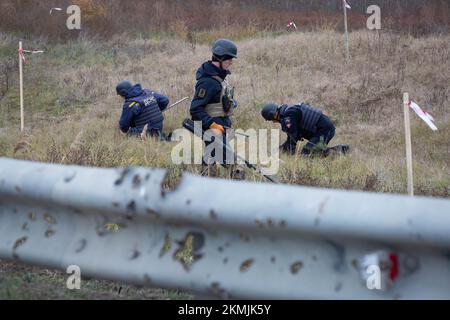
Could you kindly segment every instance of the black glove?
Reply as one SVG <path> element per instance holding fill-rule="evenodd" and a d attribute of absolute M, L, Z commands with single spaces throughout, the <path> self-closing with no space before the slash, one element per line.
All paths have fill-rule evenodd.
<path fill-rule="evenodd" d="M 283 153 L 287 153 L 293 155 L 295 154 L 296 150 L 295 145 L 293 148 L 289 142 L 289 140 L 285 141 L 280 147 L 280 149 Z"/>

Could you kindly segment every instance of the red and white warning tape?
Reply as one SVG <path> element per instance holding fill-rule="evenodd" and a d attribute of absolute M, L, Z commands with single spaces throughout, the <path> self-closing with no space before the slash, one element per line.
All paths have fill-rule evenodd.
<path fill-rule="evenodd" d="M 26 58 L 25 53 L 32 53 L 30 54 L 42 53 L 45 51 L 41 50 L 29 50 L 19 49 L 19 54 L 21 58 L 24 62 L 26 64 L 28 64 L 28 60 Z"/>
<path fill-rule="evenodd" d="M 297 29 L 297 27 L 294 21 L 292 21 L 288 23 L 287 26 L 288 28 L 293 27 L 296 29 Z"/>

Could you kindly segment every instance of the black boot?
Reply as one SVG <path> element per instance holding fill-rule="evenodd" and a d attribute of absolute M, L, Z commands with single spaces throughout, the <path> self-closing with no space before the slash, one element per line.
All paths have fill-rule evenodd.
<path fill-rule="evenodd" d="M 338 155 L 346 155 L 350 152 L 350 148 L 349 145 L 338 145 L 327 149 L 327 155 L 333 154 Z"/>

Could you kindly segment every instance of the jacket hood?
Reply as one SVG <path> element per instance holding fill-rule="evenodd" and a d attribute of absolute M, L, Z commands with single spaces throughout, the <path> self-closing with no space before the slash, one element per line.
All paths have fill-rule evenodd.
<path fill-rule="evenodd" d="M 126 99 L 133 98 L 139 96 L 143 93 L 142 86 L 140 84 L 136 84 L 130 88 L 127 92 Z"/>
<path fill-rule="evenodd" d="M 196 73 L 196 80 L 198 80 L 205 77 L 219 76 L 220 78 L 225 79 L 228 74 L 230 74 L 230 72 L 226 70 L 224 70 L 216 66 L 211 62 L 213 61 L 208 61 L 204 63 L 203 63 L 198 69 Z"/>

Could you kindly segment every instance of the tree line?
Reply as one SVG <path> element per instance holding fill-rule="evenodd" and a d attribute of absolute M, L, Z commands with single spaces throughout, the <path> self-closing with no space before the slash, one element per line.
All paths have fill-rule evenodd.
<path fill-rule="evenodd" d="M 254 26 L 258 28 L 273 30 L 285 28 L 287 23 L 292 20 L 303 29 L 309 30 L 322 27 L 342 29 L 342 0 L 188 0 L 39 0 L 1 0 L 0 5 L 0 31 L 17 31 L 60 38 L 69 34 L 65 25 L 66 16 L 65 9 L 72 4 L 80 5 L 82 15 L 82 33 L 107 35 L 128 32 L 169 32 L 174 24 L 181 24 L 193 31 L 232 26 Z M 369 5 L 378 5 L 381 9 L 382 17 L 385 28 L 415 33 L 448 32 L 450 24 L 450 0 L 348 0 L 352 8 L 349 13 L 350 29 L 364 28 L 367 17 L 366 10 Z M 49 15 L 49 9 L 56 6 L 64 9 Z"/>

